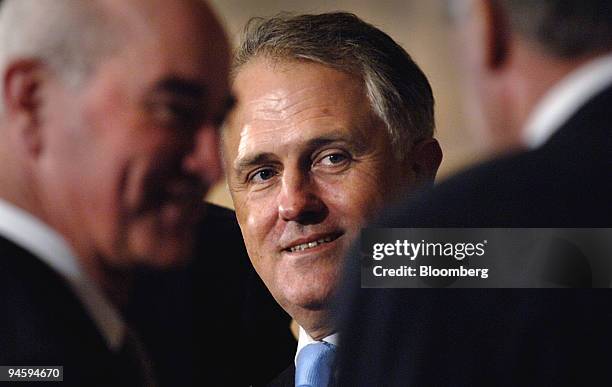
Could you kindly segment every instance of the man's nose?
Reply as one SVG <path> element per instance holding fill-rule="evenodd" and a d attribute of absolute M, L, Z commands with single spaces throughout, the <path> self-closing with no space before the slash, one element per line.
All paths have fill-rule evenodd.
<path fill-rule="evenodd" d="M 223 171 L 220 156 L 220 138 L 218 128 L 212 125 L 207 125 L 200 129 L 193 139 L 195 143 L 191 152 L 184 161 L 184 168 L 189 172 L 198 175 L 208 187 L 217 182 L 222 177 Z"/>
<path fill-rule="evenodd" d="M 327 216 L 327 208 L 319 196 L 317 188 L 315 184 L 307 173 L 297 172 L 290 172 L 285 170 L 282 179 L 282 184 L 281 191 L 278 198 L 278 209 L 279 217 L 285 221 L 293 221 L 305 224 L 312 224 L 321 222 Z"/>

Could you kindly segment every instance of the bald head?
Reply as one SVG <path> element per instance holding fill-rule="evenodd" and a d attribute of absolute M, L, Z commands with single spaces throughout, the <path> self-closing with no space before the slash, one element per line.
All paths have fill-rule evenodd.
<path fill-rule="evenodd" d="M 198 17 L 202 20 L 206 36 L 223 36 L 223 30 L 205 2 L 200 0 L 174 0 L 170 2 L 162 0 L 134 0 L 130 1 L 118 0 L 55 0 L 51 1 L 31 0 L 5 0 L 0 3 L 0 70 L 4 71 L 10 61 L 22 59 L 34 59 L 42 61 L 72 86 L 79 86 L 104 57 L 118 51 L 128 35 L 136 31 L 154 34 L 160 25 L 178 21 L 177 29 L 184 25 L 185 16 Z M 216 39 L 218 45 L 225 45 L 226 39 Z"/>
<path fill-rule="evenodd" d="M 10 61 L 20 59 L 37 59 L 47 64 L 73 85 L 81 82 L 103 55 L 115 49 L 121 35 L 118 23 L 114 23 L 99 1 L 59 0 L 51 1 L 29 0 L 4 0 L 0 10 L 0 68 L 5 69 Z"/>

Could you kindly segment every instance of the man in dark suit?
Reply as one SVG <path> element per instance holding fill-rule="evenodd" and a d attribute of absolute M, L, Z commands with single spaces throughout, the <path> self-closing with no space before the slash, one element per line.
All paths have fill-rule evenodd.
<path fill-rule="evenodd" d="M 4 0 L 0 9 L 0 69 L 1 77 L 0 124 L 0 284 L 0 366 L 64 366 L 64 381 L 71 385 L 152 385 L 154 376 L 136 334 L 127 327 L 118 309 L 125 304 L 133 269 L 138 266 L 168 267 L 181 262 L 191 250 L 194 227 L 202 210 L 201 197 L 221 173 L 217 152 L 218 128 L 231 100 L 227 80 L 229 53 L 223 30 L 206 4 L 198 0 L 162 1 L 92 1 L 62 0 L 47 2 L 32 0 Z"/>
<path fill-rule="evenodd" d="M 193 258 L 186 266 L 169 270 L 156 271 L 148 270 L 138 274 L 128 310 L 128 318 L 139 330 L 146 348 L 151 357 L 161 384 L 166 385 L 195 386 L 201 384 L 235 386 L 264 386 L 283 370 L 294 355 L 296 343 L 289 329 L 291 319 L 275 301 L 255 271 L 248 257 L 234 211 L 207 203 L 204 218 L 197 228 Z"/>
<path fill-rule="evenodd" d="M 419 197 L 387 212 L 379 224 L 388 227 L 610 227 L 612 223 L 612 113 L 612 9 L 607 1 L 559 1 L 478 0 L 449 2 L 458 31 L 464 68 L 481 114 L 490 128 L 485 134 L 496 150 L 515 149 L 512 153 L 458 175 Z M 341 361 L 342 385 L 381 385 L 404 386 L 441 385 L 611 385 L 612 315 L 609 292 L 587 290 L 519 289 L 355 289 L 359 263 L 350 268 L 347 294 L 350 299 L 344 322 L 347 333 Z"/>
<path fill-rule="evenodd" d="M 316 15 L 280 15 L 267 19 L 253 19 L 248 25 L 235 58 L 233 86 L 239 102 L 223 136 L 223 152 L 230 189 L 246 247 L 254 267 L 276 300 L 300 326 L 296 355 L 287 359 L 287 369 L 271 384 L 293 386 L 312 382 L 311 376 L 321 377 L 318 383 L 326 383 L 333 375 L 333 356 L 340 333 L 334 322 L 335 311 L 331 304 L 339 283 L 344 256 L 364 224 L 403 188 L 413 188 L 432 182 L 441 159 L 441 151 L 433 135 L 434 121 L 433 96 L 426 77 L 405 51 L 385 33 L 350 13 L 329 13 Z M 269 350 L 262 346 L 261 354 Z"/>

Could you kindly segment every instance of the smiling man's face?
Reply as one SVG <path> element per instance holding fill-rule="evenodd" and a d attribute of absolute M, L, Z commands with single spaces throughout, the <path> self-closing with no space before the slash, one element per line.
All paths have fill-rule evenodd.
<path fill-rule="evenodd" d="M 256 58 L 240 69 L 234 82 L 234 90 L 240 102 L 224 137 L 224 155 L 229 184 L 238 218 L 250 257 L 257 271 L 281 306 L 302 325 L 299 315 L 326 309 L 339 281 L 345 255 L 365 223 L 380 209 L 399 176 L 401 167 L 394 157 L 385 125 L 373 112 L 361 79 L 313 62 L 271 62 L 264 58 Z"/>
<path fill-rule="evenodd" d="M 43 125 L 50 134 L 41 161 L 41 181 L 47 206 L 45 220 L 66 237 L 81 257 L 98 273 L 101 261 L 113 269 L 144 265 L 162 267 L 176 264 L 189 255 L 193 237 L 193 229 L 201 211 L 203 195 L 222 173 L 218 155 L 218 128 L 231 100 L 228 81 L 229 53 L 222 29 L 210 10 L 199 0 L 166 1 L 141 0 L 128 2 L 111 2 L 107 11 L 125 18 L 118 21 L 130 26 L 120 49 L 100 62 L 86 83 L 77 89 L 56 81 Z"/>

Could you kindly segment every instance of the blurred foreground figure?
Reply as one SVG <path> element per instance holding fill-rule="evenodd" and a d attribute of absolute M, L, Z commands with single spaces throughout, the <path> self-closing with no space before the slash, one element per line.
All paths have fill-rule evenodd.
<path fill-rule="evenodd" d="M 127 311 L 129 321 L 138 329 L 147 351 L 155 365 L 156 374 L 161 384 L 171 386 L 263 386 L 284 370 L 295 352 L 296 341 L 289 329 L 291 319 L 275 301 L 255 271 L 248 257 L 234 211 L 207 203 L 204 218 L 197 226 L 194 254 L 188 265 L 172 269 L 139 271 Z"/>
<path fill-rule="evenodd" d="M 382 207 L 404 189 L 413 190 L 432 183 L 441 159 L 441 151 L 433 135 L 434 121 L 433 96 L 426 77 L 406 52 L 385 33 L 346 12 L 314 15 L 281 16 L 251 20 L 235 57 L 233 69 L 233 88 L 239 101 L 223 137 L 223 152 L 230 190 L 247 250 L 254 267 L 278 303 L 301 326 L 296 356 L 287 358 L 287 368 L 272 384 L 280 386 L 304 385 L 301 376 L 323 375 L 320 370 L 326 368 L 326 375 L 333 377 L 333 352 L 341 333 L 335 323 L 336 313 L 332 301 L 337 291 L 346 253 L 359 234 L 360 228 L 378 214 Z M 313 371 L 309 366 L 323 363 L 317 355 L 325 355 L 325 366 Z"/>
<path fill-rule="evenodd" d="M 607 0 L 587 1 L 454 0 L 447 3 L 458 31 L 459 53 L 474 117 L 485 124 L 485 134 L 494 150 L 513 153 L 460 174 L 400 208 L 389 211 L 380 224 L 390 227 L 612 227 L 612 81 L 612 8 Z M 612 381 L 612 311 L 608 292 L 583 290 L 473 289 L 439 289 L 383 290 L 362 289 L 349 295 L 351 307 L 345 317 L 346 334 L 341 359 L 342 385 L 442 386 L 505 385 L 609 385 Z M 358 282 L 359 268 L 352 266 L 352 282 Z"/>
<path fill-rule="evenodd" d="M 0 280 L 0 365 L 29 365 L 64 366 L 64 382 L 71 385 L 152 385 L 152 370 L 135 336 L 126 326 L 117 310 L 125 304 L 132 270 L 138 266 L 167 267 L 180 263 L 191 251 L 193 229 L 201 211 L 203 194 L 220 175 L 217 131 L 230 101 L 227 77 L 229 55 L 223 31 L 205 3 L 195 0 L 155 1 L 5 0 L 0 9 L 0 70 L 1 76 L 0 125 Z"/>

